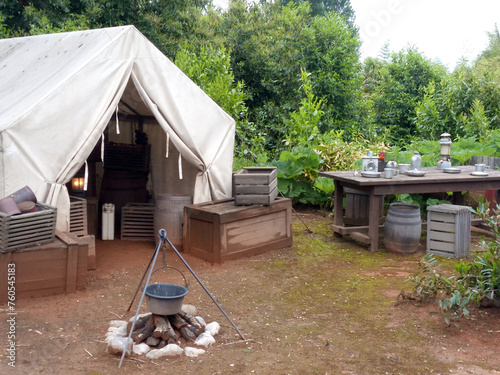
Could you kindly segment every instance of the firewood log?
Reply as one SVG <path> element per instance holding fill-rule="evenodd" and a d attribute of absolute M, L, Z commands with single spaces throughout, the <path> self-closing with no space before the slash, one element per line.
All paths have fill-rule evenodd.
<path fill-rule="evenodd" d="M 191 329 L 195 334 L 197 336 L 198 336 L 203 332 L 204 332 L 205 328 L 194 316 L 182 310 L 179 312 L 179 316 L 180 316 L 192 326 Z"/>
<path fill-rule="evenodd" d="M 134 331 L 138 329 L 143 328 L 146 324 L 146 323 L 152 315 L 151 313 L 148 313 L 137 317 L 136 322 L 134 326 Z M 132 327 L 133 321 L 133 317 L 127 324 L 127 334 L 129 334 Z"/>
<path fill-rule="evenodd" d="M 152 337 L 154 336 L 149 336 L 146 340 L 146 344 L 150 346 L 157 347 L 161 340 L 158 338 Z"/>
<path fill-rule="evenodd" d="M 166 340 L 161 340 L 159 344 L 155 347 L 158 349 L 160 349 L 166 346 L 169 342 L 165 341 Z"/>
<path fill-rule="evenodd" d="M 154 338 L 161 338 L 164 340 L 168 340 L 169 332 L 168 328 L 167 323 L 164 317 L 156 315 L 154 315 L 154 323 L 156 328 L 155 329 L 153 333 Z"/>
<path fill-rule="evenodd" d="M 141 328 L 132 332 L 131 338 L 133 339 L 134 343 L 138 344 L 145 340 L 151 335 L 155 328 L 154 323 L 153 316 L 151 315 L 147 321 L 144 327 Z"/>
<path fill-rule="evenodd" d="M 197 336 L 195 334 L 190 328 L 189 326 L 184 326 L 186 327 L 182 327 L 179 331 L 181 335 L 185 340 L 189 342 L 193 342 L 195 341 Z"/>
<path fill-rule="evenodd" d="M 170 322 L 175 329 L 179 330 L 182 328 L 187 326 L 189 324 L 178 314 L 174 314 L 176 315 L 169 315 L 168 318 Z"/>

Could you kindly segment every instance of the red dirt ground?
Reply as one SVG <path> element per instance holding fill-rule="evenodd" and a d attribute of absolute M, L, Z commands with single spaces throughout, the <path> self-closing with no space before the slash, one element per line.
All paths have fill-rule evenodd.
<path fill-rule="evenodd" d="M 493 309 L 473 309 L 471 319 L 460 321 L 460 329 L 454 325 L 447 326 L 435 303 L 419 306 L 410 303 L 396 304 L 397 298 L 407 276 L 415 272 L 420 254 L 404 257 L 387 254 L 384 250 L 371 254 L 362 246 L 349 240 L 334 238 L 328 230 L 332 218 L 321 212 L 306 212 L 301 216 L 315 232 L 309 235 L 298 220 L 294 220 L 294 248 L 273 251 L 257 256 L 214 265 L 184 254 L 186 260 L 248 340 L 243 341 L 191 275 L 184 269 L 190 282 L 190 289 L 185 301 L 196 306 L 199 314 L 208 322 L 216 320 L 222 327 L 216 342 L 200 357 L 151 360 L 137 356 L 124 361 L 122 368 L 118 369 L 119 357 L 106 353 L 105 335 L 112 319 L 128 319 L 134 315 L 139 296 L 131 311 L 126 311 L 154 249 L 154 243 L 126 241 L 97 241 L 97 270 L 88 272 L 87 290 L 76 293 L 17 301 L 16 354 L 16 368 L 8 367 L 7 336 L 8 327 L 5 306 L 0 311 L 0 374 L 143 374 L 147 373 L 192 374 L 471 374 L 479 375 L 500 374 L 500 311 Z M 166 262 L 182 268 L 182 262 L 169 251 Z"/>

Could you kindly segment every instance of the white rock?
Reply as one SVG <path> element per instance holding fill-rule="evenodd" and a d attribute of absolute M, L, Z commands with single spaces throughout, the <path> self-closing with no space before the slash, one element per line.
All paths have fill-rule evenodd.
<path fill-rule="evenodd" d="M 204 328 L 206 325 L 206 323 L 204 319 L 202 319 L 204 318 L 200 316 L 196 316 L 195 318 Z"/>
<path fill-rule="evenodd" d="M 120 327 L 127 324 L 127 322 L 123 320 L 111 320 L 110 323 L 110 327 Z"/>
<path fill-rule="evenodd" d="M 184 352 L 184 350 L 179 346 L 175 344 L 169 344 L 163 348 L 159 349 L 154 349 L 147 353 L 146 357 L 150 359 L 158 359 L 162 357 L 167 357 L 165 356 L 172 357 L 181 356 Z"/>
<path fill-rule="evenodd" d="M 120 336 L 128 336 L 127 327 L 126 323 L 125 325 L 122 326 L 117 328 L 114 332 L 115 335 Z"/>
<path fill-rule="evenodd" d="M 186 356 L 191 357 L 197 357 L 197 356 L 205 353 L 205 350 L 199 348 L 189 347 L 185 347 L 184 352 Z"/>
<path fill-rule="evenodd" d="M 220 324 L 214 321 L 206 325 L 205 330 L 206 331 L 208 331 L 212 336 L 216 336 L 218 333 L 220 328 Z"/>
<path fill-rule="evenodd" d="M 182 310 L 185 312 L 194 316 L 197 314 L 197 310 L 195 306 L 193 305 L 187 304 L 183 304 L 182 306 Z"/>
<path fill-rule="evenodd" d="M 115 336 L 111 336 L 108 341 L 107 352 L 110 354 L 121 354 L 123 353 L 123 349 L 127 346 L 127 347 L 126 354 L 127 356 L 131 354 L 132 346 L 133 342 L 132 339 L 128 339 L 127 337 Z M 128 345 L 127 345 L 127 341 L 128 341 Z"/>
<path fill-rule="evenodd" d="M 195 345 L 207 347 L 216 342 L 215 341 L 215 340 L 211 333 L 207 331 L 206 331 L 202 333 L 196 338 L 196 339 L 194 343 Z"/>
<path fill-rule="evenodd" d="M 151 349 L 150 346 L 145 343 L 141 343 L 136 345 L 134 343 L 133 348 L 132 350 L 134 354 L 143 355 L 147 354 Z"/>

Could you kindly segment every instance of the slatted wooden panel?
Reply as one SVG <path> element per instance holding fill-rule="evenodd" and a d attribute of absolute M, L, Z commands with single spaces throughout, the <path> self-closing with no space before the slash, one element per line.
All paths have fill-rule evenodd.
<path fill-rule="evenodd" d="M 87 202 L 86 199 L 74 196 L 70 196 L 70 232 L 78 235 L 86 236 L 88 233 L 87 206 Z"/>
<path fill-rule="evenodd" d="M 467 206 L 451 205 L 441 205 L 429 206 L 427 209 L 427 253 L 452 258 L 458 258 L 468 256 L 470 248 L 470 239 L 471 213 Z"/>
<path fill-rule="evenodd" d="M 23 214 L 19 215 L 9 216 L 0 211 L 0 253 L 4 253 L 11 252 L 15 250 L 37 245 L 53 242 L 55 237 L 56 208 L 42 203 L 36 203 L 37 212 Z"/>
<path fill-rule="evenodd" d="M 106 144 L 104 158 L 104 168 L 115 170 L 125 170 L 130 171 L 145 172 L 149 170 L 151 157 L 150 158 L 151 149 L 150 145 L 113 144 L 112 144 Z"/>
<path fill-rule="evenodd" d="M 273 167 L 246 167 L 242 170 L 237 172 L 233 175 L 233 185 L 235 201 L 235 205 L 270 205 L 276 198 L 278 194 L 277 181 L 277 168 Z"/>
<path fill-rule="evenodd" d="M 154 225 L 154 221 L 155 203 L 128 203 L 122 208 L 121 221 L 121 231 L 120 238 L 123 240 L 155 240 Z"/>

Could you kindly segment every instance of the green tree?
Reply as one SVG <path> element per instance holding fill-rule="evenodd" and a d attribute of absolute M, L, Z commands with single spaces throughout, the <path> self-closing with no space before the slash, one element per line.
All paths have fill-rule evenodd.
<path fill-rule="evenodd" d="M 483 141 L 491 130 L 500 127 L 500 88 L 494 77 L 494 73 L 480 69 L 462 62 L 454 71 L 436 83 L 431 83 L 424 91 L 424 96 L 416 107 L 416 126 L 420 134 L 427 139 L 438 139 L 440 134 L 444 131 L 451 133 L 455 137 L 474 137 Z"/>
<path fill-rule="evenodd" d="M 355 17 L 355 14 L 350 2 L 350 0 L 281 0 L 282 5 L 286 5 L 292 2 L 297 4 L 305 2 L 309 2 L 311 6 L 312 15 L 325 15 L 329 12 L 336 12 L 341 15 L 345 17 L 346 21 L 351 25 L 353 25 Z"/>
<path fill-rule="evenodd" d="M 324 112 L 318 127 L 321 132 L 342 128 L 347 125 L 356 127 L 359 123 L 359 107 L 361 100 L 361 81 L 359 57 L 359 40 L 343 17 L 333 11 L 322 16 L 313 16 L 308 2 L 281 6 L 279 2 L 249 5 L 244 1 L 232 1 L 228 10 L 219 18 L 206 19 L 212 28 L 204 27 L 205 32 L 215 34 L 215 39 L 223 34 L 233 59 L 232 64 L 236 80 L 244 81 L 248 96 L 249 120 L 258 127 L 261 133 L 266 135 L 266 147 L 277 156 L 283 146 L 282 141 L 286 138 L 291 113 L 298 111 L 302 97 L 301 86 L 301 70 L 308 71 L 313 94 L 324 101 L 322 108 Z"/>
<path fill-rule="evenodd" d="M 393 53 L 390 59 L 381 71 L 381 80 L 373 96 L 374 102 L 374 120 L 377 125 L 390 129 L 391 137 L 396 144 L 410 141 L 412 137 L 417 135 L 415 121 L 417 103 L 423 99 L 426 89 L 430 82 L 438 81 L 447 74 L 445 66 L 426 59 L 416 48 L 407 48 L 397 53 Z"/>

